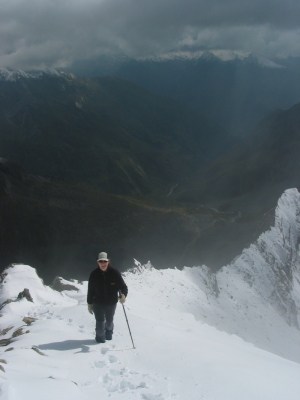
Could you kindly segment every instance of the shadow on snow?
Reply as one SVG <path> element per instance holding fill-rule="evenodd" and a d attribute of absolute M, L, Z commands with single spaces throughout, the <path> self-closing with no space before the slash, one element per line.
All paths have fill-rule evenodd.
<path fill-rule="evenodd" d="M 98 344 L 95 340 L 91 339 L 88 339 L 84 340 L 67 340 L 59 342 L 55 342 L 43 344 L 36 346 L 41 350 L 52 350 L 65 351 L 70 350 L 81 349 L 81 350 L 77 352 L 89 352 L 90 350 L 89 346 L 98 345 Z"/>

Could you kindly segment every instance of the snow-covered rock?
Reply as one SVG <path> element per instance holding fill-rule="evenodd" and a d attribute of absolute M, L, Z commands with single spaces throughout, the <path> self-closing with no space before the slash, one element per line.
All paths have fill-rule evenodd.
<path fill-rule="evenodd" d="M 256 242 L 242 252 L 240 256 L 236 258 L 232 264 L 222 268 L 217 275 L 217 279 L 220 284 L 230 286 L 231 281 L 238 279 L 252 289 L 261 299 L 262 304 L 267 304 L 273 307 L 289 325 L 299 328 L 300 288 L 300 264 L 299 254 L 300 232 L 300 194 L 297 189 L 290 189 L 285 191 L 279 200 L 275 213 L 275 224 L 266 232 L 261 235 Z M 227 289 L 232 295 L 235 296 L 234 290 Z"/>
<path fill-rule="evenodd" d="M 50 305 L 54 306 L 63 305 L 73 305 L 75 301 L 68 297 L 63 293 L 59 293 L 49 287 L 44 285 L 42 280 L 37 274 L 35 269 L 27 265 L 17 264 L 13 264 L 4 270 L 0 277 L 0 298 L 1 318 L 0 322 L 2 327 L 10 324 L 9 320 L 16 318 L 20 321 L 26 316 L 42 310 Z M 19 296 L 25 289 L 28 290 L 33 301 L 29 301 L 26 297 Z"/>

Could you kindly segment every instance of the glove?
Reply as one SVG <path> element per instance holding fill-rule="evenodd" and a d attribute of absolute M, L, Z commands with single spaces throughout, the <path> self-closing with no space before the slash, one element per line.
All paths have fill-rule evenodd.
<path fill-rule="evenodd" d="M 119 302 L 122 304 L 124 304 L 126 300 L 126 296 L 125 295 L 121 293 L 119 297 Z"/>
<path fill-rule="evenodd" d="M 93 304 L 88 304 L 88 310 L 90 314 L 93 314 Z"/>

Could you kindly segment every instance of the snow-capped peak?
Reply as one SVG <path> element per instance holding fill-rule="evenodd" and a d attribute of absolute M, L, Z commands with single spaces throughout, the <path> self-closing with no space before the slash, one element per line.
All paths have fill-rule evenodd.
<path fill-rule="evenodd" d="M 215 49 L 207 51 L 199 50 L 192 50 L 186 49 L 184 50 L 180 50 L 159 54 L 155 56 L 151 56 L 141 57 L 136 60 L 139 61 L 151 61 L 156 62 L 179 61 L 218 61 L 223 62 L 236 61 L 242 61 L 245 63 L 255 63 L 255 64 L 265 68 L 275 68 L 280 69 L 285 67 L 276 61 L 274 61 L 268 58 L 247 52 L 239 51 L 235 51 L 223 49 Z"/>
<path fill-rule="evenodd" d="M 26 71 L 18 69 L 15 70 L 11 69 L 4 68 L 0 68 L 0 81 L 5 81 L 14 82 L 23 79 L 39 79 L 46 76 L 66 77 L 71 78 L 74 76 L 71 74 L 67 74 L 64 72 L 54 69 L 48 69 L 41 71 L 40 70 L 34 71 Z"/>

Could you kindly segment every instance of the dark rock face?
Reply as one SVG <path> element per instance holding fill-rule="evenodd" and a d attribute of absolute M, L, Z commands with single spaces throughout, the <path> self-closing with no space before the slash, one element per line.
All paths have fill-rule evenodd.
<path fill-rule="evenodd" d="M 32 297 L 28 288 L 25 288 L 23 291 L 18 294 L 17 299 L 18 300 L 20 300 L 24 298 L 29 301 L 32 302 L 33 302 L 33 301 Z"/>
<path fill-rule="evenodd" d="M 58 277 L 56 277 L 53 282 L 51 287 L 55 290 L 61 292 L 65 290 L 70 291 L 78 291 L 78 287 L 77 289 L 74 285 L 68 284 L 63 283 L 62 278 Z"/>
<path fill-rule="evenodd" d="M 16 298 L 14 299 L 8 299 L 1 304 L 0 306 L 0 310 L 6 306 L 6 305 L 11 303 L 14 302 L 22 300 L 24 297 L 27 301 L 34 302 L 31 295 L 29 290 L 28 288 L 24 288 L 24 290 L 18 294 Z"/>

